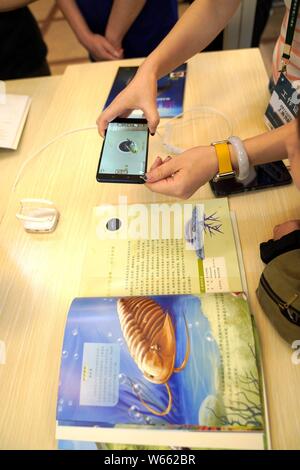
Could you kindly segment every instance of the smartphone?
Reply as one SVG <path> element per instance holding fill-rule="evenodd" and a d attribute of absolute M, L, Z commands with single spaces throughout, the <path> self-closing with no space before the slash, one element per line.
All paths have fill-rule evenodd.
<path fill-rule="evenodd" d="M 289 184 L 293 181 L 288 170 L 282 161 L 279 161 L 255 166 L 251 171 L 249 176 L 245 181 L 241 182 L 234 179 L 230 179 L 217 182 L 210 181 L 210 184 L 215 196 L 220 197 L 229 196 L 227 195 L 257 190 Z"/>
<path fill-rule="evenodd" d="M 98 182 L 123 183 L 145 183 L 144 179 L 147 169 L 149 134 L 147 119 L 123 118 L 117 118 L 108 125 L 100 156 L 96 178 Z"/>

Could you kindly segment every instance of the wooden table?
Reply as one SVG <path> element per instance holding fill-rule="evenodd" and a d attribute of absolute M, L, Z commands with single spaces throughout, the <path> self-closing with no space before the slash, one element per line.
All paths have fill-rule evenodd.
<path fill-rule="evenodd" d="M 95 176 L 101 143 L 96 131 L 89 130 L 65 137 L 51 146 L 28 165 L 15 192 L 10 195 L 0 229 L 0 340 L 5 341 L 7 353 L 6 365 L 0 366 L 0 448 L 47 449 L 55 448 L 55 416 L 61 349 L 67 312 L 72 299 L 78 295 L 88 229 L 93 206 L 104 202 L 117 203 L 120 195 L 127 196 L 129 202 L 165 201 L 169 198 L 150 193 L 145 187 L 138 185 L 98 185 Z M 229 206 L 236 212 L 252 308 L 255 315 L 260 335 L 269 408 L 272 442 L 274 448 L 300 448 L 300 402 L 298 396 L 300 381 L 300 367 L 292 364 L 292 348 L 283 342 L 271 326 L 257 303 L 255 291 L 263 265 L 259 258 L 259 243 L 271 237 L 273 225 L 300 216 L 299 195 L 294 186 L 231 197 Z M 242 50 L 198 55 L 190 61 L 185 99 L 185 109 L 201 104 L 214 107 L 226 114 L 233 122 L 234 133 L 243 138 L 264 131 L 263 115 L 268 99 L 267 85 L 268 79 L 258 50 Z M 41 111 L 37 132 L 31 131 L 35 149 L 67 130 L 88 126 L 94 123 L 105 101 L 118 66 L 138 64 L 139 60 L 70 66 L 62 77 L 45 118 Z M 21 197 L 44 197 L 54 200 L 61 213 L 61 219 L 55 233 L 48 235 L 31 235 L 23 231 L 15 215 Z M 160 139 L 157 135 L 150 140 L 150 160 L 163 151 Z M 213 196 L 207 184 L 194 196 L 201 199 Z M 196 144 L 197 135 L 191 133 L 191 146 Z"/>
<path fill-rule="evenodd" d="M 45 116 L 60 82 L 60 75 L 53 77 L 44 77 L 32 79 L 16 80 L 7 82 L 6 91 L 11 94 L 19 94 L 28 95 L 33 99 L 25 126 L 25 130 L 20 141 L 17 151 L 0 149 L 0 221 L 4 214 L 7 204 L 7 199 L 21 165 L 29 155 L 38 132 L 41 121 Z"/>

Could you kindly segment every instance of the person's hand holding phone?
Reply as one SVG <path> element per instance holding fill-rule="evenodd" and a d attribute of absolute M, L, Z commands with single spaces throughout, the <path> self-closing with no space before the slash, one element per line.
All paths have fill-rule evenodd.
<path fill-rule="evenodd" d="M 159 122 L 159 116 L 156 103 L 157 91 L 157 78 L 154 72 L 147 67 L 142 65 L 139 69 L 133 80 L 129 84 L 113 101 L 102 113 L 97 120 L 98 129 L 101 136 L 104 137 L 105 131 L 109 123 L 117 117 L 128 117 L 133 110 L 138 109 L 142 110 L 147 120 L 150 133 L 154 135 Z"/>
<path fill-rule="evenodd" d="M 210 146 L 205 147 L 197 147 L 190 149 L 175 157 L 167 157 L 164 161 L 158 156 L 147 174 L 147 180 L 146 185 L 151 191 L 184 199 L 191 197 L 193 193 L 215 176 L 218 170 L 218 164 L 214 148 Z"/>

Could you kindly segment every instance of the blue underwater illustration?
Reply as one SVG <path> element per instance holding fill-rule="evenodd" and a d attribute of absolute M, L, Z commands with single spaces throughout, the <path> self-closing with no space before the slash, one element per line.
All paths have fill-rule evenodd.
<path fill-rule="evenodd" d="M 212 334 L 209 322 L 202 310 L 200 297 L 188 295 L 173 295 L 171 296 L 160 296 L 117 298 L 79 298 L 74 300 L 69 311 L 62 350 L 60 379 L 57 408 L 57 420 L 63 425 L 111 426 L 118 425 L 201 425 L 201 406 L 207 399 L 217 395 L 216 379 L 220 365 L 220 355 L 218 346 Z M 145 336 L 161 339 L 152 342 L 150 348 Z"/>

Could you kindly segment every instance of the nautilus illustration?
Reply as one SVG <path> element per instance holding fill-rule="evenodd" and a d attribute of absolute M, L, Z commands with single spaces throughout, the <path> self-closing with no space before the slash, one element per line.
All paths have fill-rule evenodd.
<path fill-rule="evenodd" d="M 139 396 L 140 401 L 150 412 L 158 416 L 164 416 L 168 414 L 172 407 L 172 394 L 168 381 L 173 373 L 181 372 L 186 366 L 190 355 L 190 342 L 188 330 L 185 317 L 184 316 L 187 341 L 185 356 L 182 363 L 179 367 L 175 367 L 176 355 L 176 338 L 174 328 L 170 314 L 162 309 L 160 305 L 149 297 L 130 297 L 118 299 L 117 308 L 122 332 L 130 353 L 135 362 L 147 380 L 156 384 L 165 384 L 168 394 L 168 405 L 166 409 L 161 411 L 156 411 Z"/>

